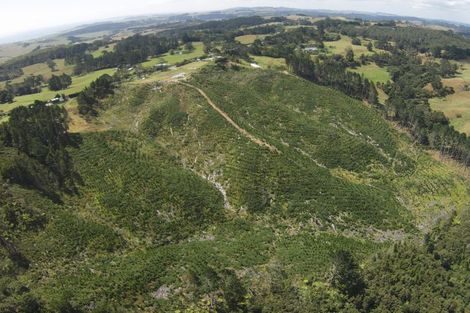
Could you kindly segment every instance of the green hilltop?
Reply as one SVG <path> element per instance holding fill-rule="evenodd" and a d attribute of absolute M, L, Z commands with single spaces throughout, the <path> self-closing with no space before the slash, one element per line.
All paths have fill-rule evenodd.
<path fill-rule="evenodd" d="M 211 303 L 222 303 L 220 312 L 256 311 L 257 306 L 268 307 L 294 300 L 280 300 L 295 288 L 301 304 L 312 295 L 323 295 L 332 312 L 347 311 L 347 300 L 330 285 L 331 265 L 339 251 L 348 251 L 363 265 L 376 253 L 394 247 L 396 242 L 406 238 L 417 241 L 432 228 L 436 220 L 454 211 L 460 214 L 470 202 L 468 183 L 450 167 L 439 162 L 416 146 L 406 134 L 398 132 L 369 105 L 328 88 L 280 72 L 248 69 L 224 70 L 209 65 L 183 83 L 124 85 L 106 101 L 95 124 L 107 130 L 75 134 L 81 143 L 68 149 L 82 182 L 76 194 L 63 194 L 61 202 L 54 202 L 35 191 L 2 181 L 1 219 L 7 226 L 9 238 L 29 262 L 27 269 L 11 261 L 5 252 L 0 253 L 0 311 L 37 304 L 47 312 L 108 312 L 112 311 L 211 312 Z M 15 159 L 16 151 L 6 147 L 0 154 L 2 172 Z M 276 292 L 273 283 L 284 285 Z"/>

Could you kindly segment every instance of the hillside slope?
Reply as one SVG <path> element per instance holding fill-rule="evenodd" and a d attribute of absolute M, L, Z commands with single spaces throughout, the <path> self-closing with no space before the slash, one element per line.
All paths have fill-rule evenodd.
<path fill-rule="evenodd" d="M 224 71 L 209 67 L 195 75 L 186 84 L 172 83 L 157 89 L 155 85 L 123 86 L 108 102 L 97 122 L 108 131 L 82 133 L 80 146 L 69 150 L 83 182 L 77 195 L 63 195 L 63 203 L 54 203 L 34 191 L 2 182 L 2 221 L 7 221 L 9 237 L 29 262 L 28 268 L 11 262 L 5 253 L 1 255 L 0 312 L 33 302 L 49 311 L 148 311 L 171 312 L 191 307 L 197 312 L 207 312 L 215 301 L 223 304 L 225 312 L 240 311 L 239 306 L 262 294 L 279 275 L 286 286 L 300 286 L 307 281 L 317 282 L 311 288 L 326 290 L 329 297 L 335 294 L 327 283 L 335 253 L 348 250 L 361 262 L 376 252 L 403 238 L 419 239 L 437 220 L 453 211 L 460 212 L 470 203 L 467 183 L 450 169 L 414 146 L 406 135 L 398 133 L 371 108 L 340 93 L 285 74 L 268 71 Z M 4 168 L 14 156 L 13 151 L 3 148 L 0 155 Z M 21 208 L 16 218 L 8 213 L 12 207 Z"/>

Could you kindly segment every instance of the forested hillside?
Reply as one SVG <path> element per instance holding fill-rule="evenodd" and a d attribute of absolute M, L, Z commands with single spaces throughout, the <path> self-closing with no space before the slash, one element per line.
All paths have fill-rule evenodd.
<path fill-rule="evenodd" d="M 115 125 L 107 132 L 72 134 L 75 144 L 66 148 L 79 179 L 74 185 L 78 190 L 60 192 L 58 199 L 13 179 L 11 171 L 18 157 L 39 160 L 33 155 L 18 156 L 19 146 L 5 139 L 1 154 L 4 175 L 2 187 L 2 246 L 14 249 L 15 255 L 3 252 L 1 310 L 80 312 L 136 310 L 207 312 L 309 312 L 318 308 L 326 312 L 383 312 L 385 308 L 400 307 L 437 309 L 425 299 L 433 298 L 441 310 L 451 307 L 460 312 L 468 303 L 465 263 L 468 258 L 464 249 L 468 229 L 465 217 L 460 215 L 469 203 L 467 183 L 448 168 L 413 146 L 409 138 L 397 132 L 372 109 L 335 91 L 281 73 L 207 68 L 184 84 L 170 84 L 158 92 L 145 85 L 120 89 L 108 99 L 98 119 L 105 124 Z M 390 275 L 406 275 L 426 269 L 426 279 L 404 280 L 392 286 L 387 277 L 378 273 L 393 263 Z M 6 129 L 6 139 L 22 118 L 10 120 Z M 275 152 L 251 140 L 246 133 L 275 147 Z M 190 86 L 200 88 L 220 111 L 215 110 L 201 94 Z M 424 246 L 419 243 L 424 238 L 421 229 L 431 231 Z M 245 133 L 228 123 L 226 117 L 230 117 Z M 432 232 L 437 217 L 443 226 Z M 52 163 L 44 163 L 45 169 L 53 168 Z M 439 289 L 429 278 L 439 281 Z M 395 295 L 390 289 L 400 287 Z M 396 243 L 406 238 L 407 244 Z M 423 259 L 419 264 L 410 260 Z"/>
<path fill-rule="evenodd" d="M 0 65 L 0 218 L 0 312 L 238 312 L 253 313 L 362 312 L 466 312 L 470 310 L 470 191 L 469 187 L 470 139 L 454 127 L 452 117 L 434 110 L 430 103 L 453 95 L 466 96 L 467 89 L 451 87 L 448 82 L 466 74 L 465 58 L 469 56 L 470 42 L 458 34 L 390 21 L 349 20 L 298 15 L 271 17 L 249 16 L 217 21 L 175 22 L 124 37 L 39 49 Z"/>

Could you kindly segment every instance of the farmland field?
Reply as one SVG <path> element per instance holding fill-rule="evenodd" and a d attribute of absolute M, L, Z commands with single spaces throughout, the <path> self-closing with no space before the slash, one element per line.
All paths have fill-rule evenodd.
<path fill-rule="evenodd" d="M 470 135 L 470 89 L 464 87 L 470 85 L 470 62 L 462 63 L 463 67 L 460 74 L 455 77 L 456 78 L 443 79 L 443 83 L 447 86 L 453 87 L 456 93 L 443 98 L 435 98 L 430 100 L 430 104 L 434 110 L 441 111 L 451 120 L 451 124 L 458 130 L 467 134 Z"/>
<path fill-rule="evenodd" d="M 95 57 L 96 58 L 101 56 L 106 50 L 106 52 L 110 52 L 113 51 L 115 44 L 111 44 L 100 48 L 97 50 L 92 52 L 93 57 Z"/>
<path fill-rule="evenodd" d="M 351 69 L 351 71 L 364 75 L 364 77 L 376 83 L 385 83 L 390 80 L 390 75 L 387 70 L 386 68 L 382 68 L 378 66 L 375 64 L 368 64 L 370 65 L 361 66 L 355 69 Z"/>
<path fill-rule="evenodd" d="M 264 69 L 274 69 L 283 70 L 287 68 L 286 61 L 282 58 L 275 58 L 263 56 L 252 56 L 256 63 Z"/>
<path fill-rule="evenodd" d="M 173 76 L 181 74 L 185 74 L 189 75 L 193 73 L 202 67 L 209 63 L 205 61 L 201 61 L 197 62 L 193 62 L 179 67 L 174 70 L 161 71 L 150 75 L 144 79 L 134 81 L 129 84 L 143 84 L 150 83 L 158 81 L 167 81 L 172 80 Z"/>
<path fill-rule="evenodd" d="M 204 49 L 203 42 L 194 42 L 193 45 L 195 49 L 191 52 L 186 52 L 184 51 L 180 54 L 176 53 L 172 55 L 169 52 L 161 56 L 153 58 L 146 62 L 142 63 L 143 68 L 149 68 L 153 66 L 162 62 L 170 64 L 175 64 L 183 61 L 192 59 L 200 57 L 204 55 L 203 47 Z"/>
<path fill-rule="evenodd" d="M 31 75 L 42 75 L 46 81 L 53 75 L 60 75 L 64 73 L 70 75 L 73 73 L 74 66 L 65 64 L 65 59 L 56 59 L 52 61 L 56 63 L 55 71 L 52 71 L 49 66 L 45 63 L 39 63 L 34 65 L 28 66 L 23 68 L 24 75 L 23 75 L 13 80 L 12 79 L 12 83 L 16 83 L 21 82 L 27 77 Z"/>
<path fill-rule="evenodd" d="M 38 40 L 33 40 L 26 42 L 0 44 L 0 64 L 18 56 L 23 55 L 32 51 L 39 46 L 44 48 L 69 43 L 69 42 L 65 37 L 61 36 L 57 36 L 55 37 L 46 39 Z"/>
<path fill-rule="evenodd" d="M 97 71 L 81 76 L 76 76 L 72 77 L 72 85 L 68 88 L 64 90 L 58 91 L 52 91 L 47 88 L 43 88 L 43 90 L 41 93 L 16 97 L 14 102 L 10 104 L 4 104 L 0 105 L 0 110 L 7 112 L 17 107 L 32 104 L 35 100 L 46 101 L 55 97 L 55 95 L 63 93 L 67 95 L 73 94 L 82 91 L 86 87 L 93 81 L 102 75 L 107 74 L 112 75 L 115 71 L 115 69 L 105 69 Z"/>
<path fill-rule="evenodd" d="M 328 48 L 331 53 L 336 54 L 344 54 L 347 49 L 351 48 L 356 56 L 357 57 L 362 54 L 366 55 L 370 55 L 374 53 L 369 51 L 368 50 L 366 46 L 367 42 L 361 38 L 362 44 L 361 46 L 353 45 L 352 46 L 351 40 L 352 42 L 352 38 L 344 35 L 341 35 L 341 39 L 337 41 L 325 41 L 324 43 L 326 48 Z"/>
<path fill-rule="evenodd" d="M 242 35 L 244 36 L 239 36 L 234 39 L 243 44 L 251 44 L 257 39 L 262 39 L 267 36 L 265 35 Z"/>

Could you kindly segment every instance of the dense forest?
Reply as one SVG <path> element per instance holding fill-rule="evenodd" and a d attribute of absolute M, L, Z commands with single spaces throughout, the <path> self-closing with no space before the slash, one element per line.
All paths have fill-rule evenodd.
<path fill-rule="evenodd" d="M 100 107 L 100 100 L 112 94 L 113 94 L 113 84 L 115 81 L 112 76 L 107 75 L 103 75 L 93 82 L 80 93 L 77 98 L 78 106 L 78 110 L 81 115 L 90 117 L 91 116 L 96 116 Z"/>
<path fill-rule="evenodd" d="M 41 102 L 37 102 L 29 107 L 20 107 L 13 110 L 10 115 L 10 122 L 3 124 L 1 136 L 3 146 L 17 149 L 18 154 L 11 166 L 4 170 L 3 174 L 4 178 L 23 186 L 36 188 L 57 201 L 61 192 L 74 192 L 76 188 L 77 176 L 74 170 L 72 161 L 66 149 L 68 146 L 72 146 L 74 142 L 67 132 L 68 127 L 67 113 L 64 108 L 47 106 Z"/>
<path fill-rule="evenodd" d="M 300 54 L 289 55 L 286 60 L 289 67 L 294 73 L 304 78 L 322 85 L 333 87 L 356 99 L 365 100 L 374 105 L 378 104 L 378 93 L 374 84 L 359 74 L 347 71 L 347 67 L 344 63 L 345 60 L 341 58 L 327 58 L 319 62 L 312 61 L 309 54 Z M 352 62 L 355 62 L 352 56 Z"/>
<path fill-rule="evenodd" d="M 156 56 L 167 52 L 178 47 L 178 40 L 170 38 L 161 38 L 154 35 L 150 35 L 144 36 L 136 35 L 119 42 L 115 47 L 113 52 L 105 53 L 101 56 L 96 58 L 88 54 L 80 56 L 75 60 L 75 74 L 79 74 L 89 72 L 100 69 L 114 67 L 124 66 L 128 65 L 129 66 L 146 61 L 151 56 Z"/>

